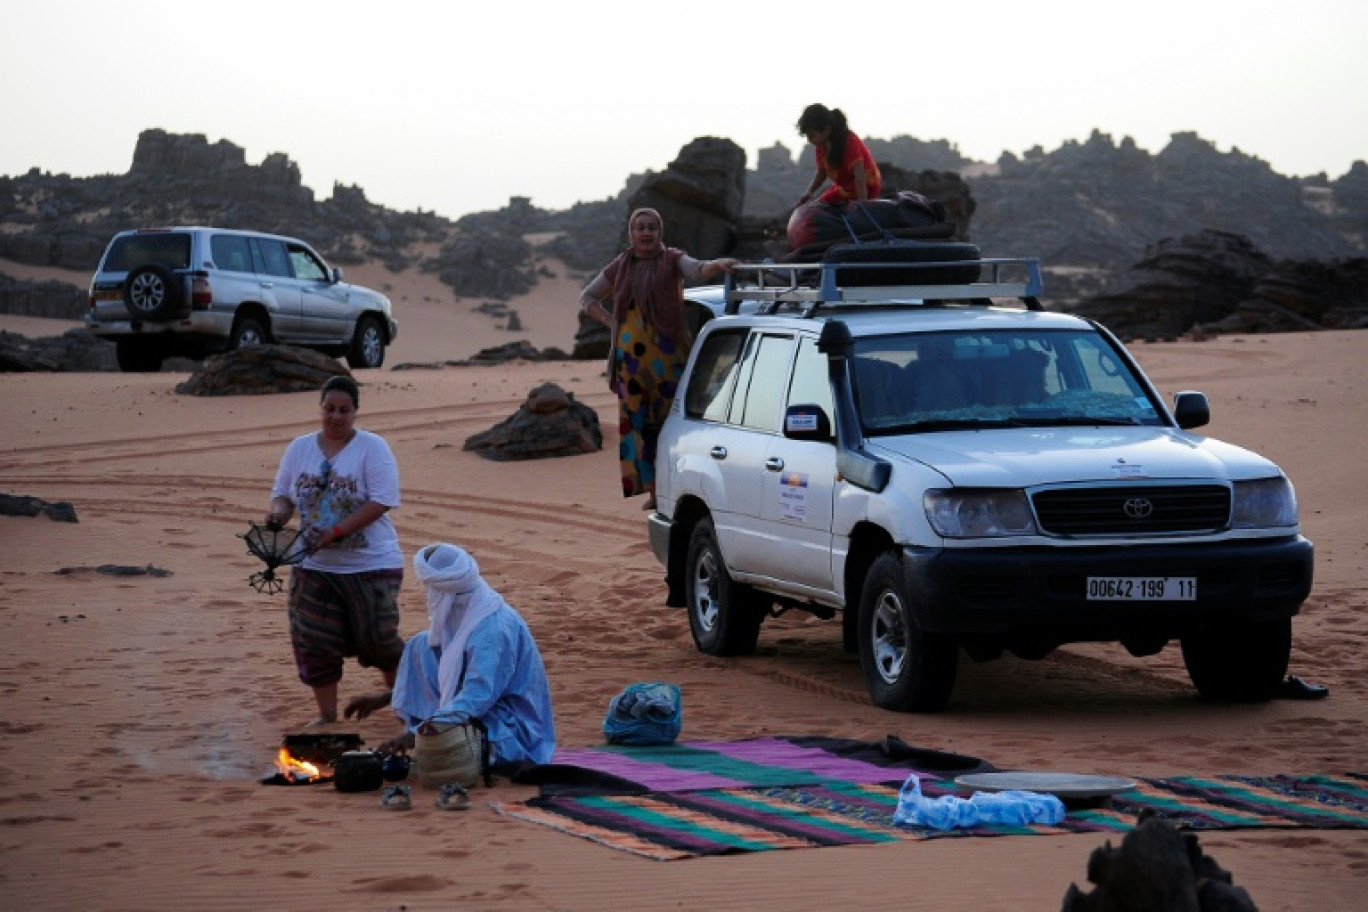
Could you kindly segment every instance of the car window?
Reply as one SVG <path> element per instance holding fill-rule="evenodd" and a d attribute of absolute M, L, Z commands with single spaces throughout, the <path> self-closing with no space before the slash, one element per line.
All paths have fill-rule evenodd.
<path fill-rule="evenodd" d="M 290 244 L 288 248 L 289 256 L 294 276 L 300 280 L 313 281 L 323 280 L 327 278 L 327 270 L 319 259 L 308 249 L 300 245 Z"/>
<path fill-rule="evenodd" d="M 152 263 L 157 263 L 172 269 L 183 269 L 189 266 L 191 251 L 191 239 L 188 234 L 168 233 L 167 234 L 127 235 L 116 238 L 112 243 L 103 267 L 105 271 L 124 272 Z"/>
<path fill-rule="evenodd" d="M 1158 424 L 1163 422 L 1139 379 L 1103 336 L 1092 331 L 1015 331 L 915 333 L 859 340 L 851 368 L 857 406 L 865 433 L 901 433 L 923 425 L 951 423 L 982 424 L 1118 423 Z"/>
<path fill-rule="evenodd" d="M 734 423 L 761 430 L 776 431 L 780 422 L 780 409 L 796 342 L 792 336 L 763 334 L 758 336 L 752 355 L 748 355 L 751 369 L 743 371 L 744 391 L 735 401 L 732 412 Z"/>
<path fill-rule="evenodd" d="M 712 421 L 724 421 L 739 371 L 741 351 L 747 336 L 746 330 L 713 332 L 702 343 L 685 394 L 685 412 L 688 417 Z"/>
<path fill-rule="evenodd" d="M 796 362 L 789 390 L 787 405 L 818 405 L 830 419 L 835 414 L 828 369 L 828 357 L 817 349 L 816 339 L 805 337 L 800 340 Z"/>
<path fill-rule="evenodd" d="M 278 240 L 266 238 L 254 238 L 253 243 L 258 256 L 256 271 L 270 276 L 289 277 L 293 275 L 291 268 L 290 258 L 284 243 Z"/>
<path fill-rule="evenodd" d="M 214 235 L 211 240 L 211 256 L 214 264 L 218 269 L 236 272 L 253 272 L 249 241 L 246 236 L 232 235 Z"/>

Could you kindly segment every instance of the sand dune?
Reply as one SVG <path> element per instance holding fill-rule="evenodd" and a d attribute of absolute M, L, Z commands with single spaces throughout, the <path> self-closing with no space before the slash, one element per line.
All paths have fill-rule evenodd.
<path fill-rule="evenodd" d="M 312 701 L 291 668 L 283 596 L 261 596 L 246 585 L 257 565 L 236 537 L 261 511 L 284 443 L 317 425 L 314 394 L 194 399 L 172 393 L 178 375 L 0 375 L 0 467 L 6 492 L 74 503 L 80 524 L 1 517 L 0 775 L 0 907 L 8 909 L 825 909 L 864 906 L 991 910 L 1055 909 L 1101 837 L 1018 837 L 786 851 L 674 862 L 651 862 L 493 813 L 486 802 L 527 797 L 532 789 L 505 783 L 477 792 L 474 811 L 452 816 L 419 801 L 408 815 L 381 811 L 375 794 L 259 786 L 281 737 L 312 716 Z M 614 403 L 594 362 L 365 373 L 359 425 L 387 436 L 400 460 L 405 505 L 394 515 L 406 553 L 438 538 L 457 541 L 477 555 L 489 581 L 526 615 L 546 657 L 562 744 L 597 745 L 608 698 L 633 680 L 671 680 L 684 689 L 686 739 L 815 734 L 875 740 L 891 733 L 912 744 L 982 756 L 1001 767 L 1131 775 L 1368 772 L 1364 653 L 1368 643 L 1368 489 L 1361 477 L 1368 367 L 1363 333 L 1335 332 L 1137 346 L 1137 357 L 1166 394 L 1195 387 L 1212 396 L 1212 433 L 1275 458 L 1297 483 L 1306 533 L 1318 546 L 1316 589 L 1295 627 L 1294 668 L 1333 689 L 1328 701 L 1216 707 L 1196 699 L 1175 647 L 1143 661 L 1110 646 L 1069 647 L 1041 662 L 965 663 L 950 709 L 934 717 L 893 714 L 872 708 L 835 625 L 792 614 L 765 624 L 758 655 L 729 661 L 695 651 L 683 613 L 663 607 L 662 572 L 649 553 L 639 502 L 618 496 Z M 1361 908 L 1368 832 L 1250 830 L 1204 834 L 1202 843 L 1266 911 Z M 465 437 L 509 416 L 532 387 L 549 379 L 599 411 L 609 443 L 602 453 L 534 463 L 491 463 L 461 450 Z M 484 315 L 452 311 L 436 288 L 355 268 L 350 278 L 392 288 L 403 329 L 390 363 L 463 357 L 509 336 Z M 514 302 L 534 344 L 569 346 L 579 281 L 565 278 Z M 405 635 L 423 626 L 423 598 L 410 573 L 402 597 Z M 377 743 L 395 731 L 392 719 L 376 718 L 341 728 Z M 172 575 L 115 577 L 94 570 L 104 564 L 159 567 Z M 348 665 L 342 698 L 374 687 L 378 677 Z"/>

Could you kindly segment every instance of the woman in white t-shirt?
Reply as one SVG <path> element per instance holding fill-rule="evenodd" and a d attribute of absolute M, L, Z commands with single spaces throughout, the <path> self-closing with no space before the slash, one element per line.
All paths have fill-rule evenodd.
<path fill-rule="evenodd" d="M 339 375 L 326 381 L 320 396 L 321 430 L 294 439 L 286 449 L 274 482 L 268 524 L 283 525 L 299 512 L 301 531 L 316 550 L 292 570 L 289 600 L 291 644 L 300 679 L 313 690 L 320 715 L 313 725 L 337 720 L 338 688 L 345 656 L 356 656 L 363 667 L 377 667 L 391 688 L 405 643 L 399 634 L 398 594 L 402 583 L 404 559 L 389 512 L 400 505 L 399 475 L 395 458 L 383 437 L 354 427 L 359 404 L 359 387 L 350 377 Z"/>

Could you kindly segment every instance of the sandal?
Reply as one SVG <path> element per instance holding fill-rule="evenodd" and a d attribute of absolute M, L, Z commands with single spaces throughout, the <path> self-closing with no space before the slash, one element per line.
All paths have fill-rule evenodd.
<path fill-rule="evenodd" d="M 1329 695 L 1329 688 L 1324 685 L 1310 683 L 1295 675 L 1288 674 L 1279 687 L 1277 695 L 1283 699 L 1312 700 L 1324 698 Z"/>
<path fill-rule="evenodd" d="M 456 783 L 450 783 L 441 787 L 440 793 L 435 802 L 437 808 L 447 810 L 465 810 L 470 808 L 470 799 L 468 793 L 464 787 Z"/>
<path fill-rule="evenodd" d="M 408 810 L 412 807 L 410 786 L 404 785 L 393 785 L 388 787 L 383 791 L 380 803 L 382 808 L 389 810 Z"/>

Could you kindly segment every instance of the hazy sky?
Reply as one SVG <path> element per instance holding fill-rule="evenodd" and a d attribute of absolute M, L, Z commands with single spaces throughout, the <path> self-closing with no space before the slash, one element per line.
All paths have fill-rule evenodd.
<path fill-rule="evenodd" d="M 515 194 L 551 210 L 616 194 L 630 173 L 664 168 L 693 137 L 730 137 L 745 149 L 752 167 L 758 150 L 779 141 L 798 152 L 795 121 L 811 101 L 842 108 L 858 135 L 948 140 L 970 158 L 989 161 L 1039 145 L 1048 151 L 1099 130 L 1158 153 L 1176 131 L 1194 131 L 1224 151 L 1237 148 L 1287 175 L 1344 174 L 1356 159 L 1368 159 L 1368 8 L 1364 0 L 1151 0 L 1142 4 L 1093 0 L 777 2 L 750 0 L 632 3 L 611 0 L 455 0 L 364 2 L 357 0 L 6 0 L 0 8 L 0 175 L 21 175 L 33 167 L 79 176 L 127 171 L 139 132 L 154 127 L 240 145 L 252 165 L 274 152 L 286 153 L 320 201 L 330 196 L 334 182 L 360 185 L 372 201 L 399 210 L 427 209 L 449 217 L 502 207 Z"/>

